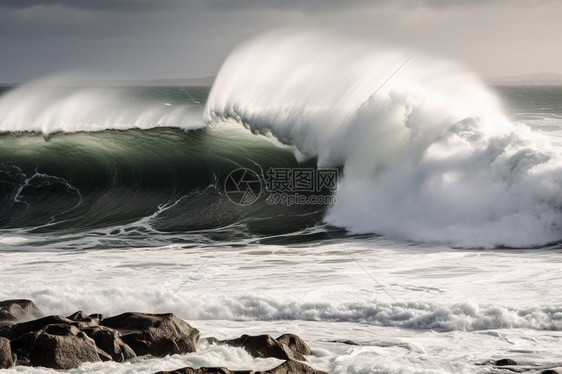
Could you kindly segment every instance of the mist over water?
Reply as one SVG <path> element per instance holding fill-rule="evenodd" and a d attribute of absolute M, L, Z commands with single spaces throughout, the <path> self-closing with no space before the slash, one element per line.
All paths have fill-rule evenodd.
<path fill-rule="evenodd" d="M 183 102 L 172 103 L 165 101 L 155 102 L 131 93 L 132 88 L 104 87 L 84 87 L 73 85 L 72 81 L 67 82 L 61 77 L 55 79 L 33 82 L 14 88 L 0 98 L 0 132 L 37 132 L 47 135 L 58 132 L 91 132 L 111 129 L 124 130 L 135 128 L 146 129 L 157 127 L 176 127 L 184 129 L 194 129 L 202 127 L 200 103 L 190 102 L 193 97 L 181 97 Z"/>
<path fill-rule="evenodd" d="M 325 218 L 328 223 L 348 229 L 351 233 L 376 233 L 407 240 L 444 243 L 460 247 L 537 246 L 562 240 L 562 149 L 548 135 L 535 133 L 525 125 L 512 123 L 505 115 L 498 100 L 477 77 L 451 62 L 416 53 L 409 61 L 412 52 L 365 42 L 357 42 L 317 33 L 273 33 L 247 42 L 232 53 L 221 69 L 210 94 L 205 111 L 206 121 L 210 123 L 233 119 L 255 132 L 272 135 L 284 143 L 295 145 L 299 158 L 318 157 L 319 166 L 344 166 L 344 173 L 337 192 L 338 203 L 329 210 Z"/>

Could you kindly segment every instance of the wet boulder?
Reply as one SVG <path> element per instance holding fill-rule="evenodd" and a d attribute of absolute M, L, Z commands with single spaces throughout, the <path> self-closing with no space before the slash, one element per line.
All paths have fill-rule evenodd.
<path fill-rule="evenodd" d="M 289 360 L 278 366 L 272 369 L 262 372 L 256 372 L 256 374 L 316 374 L 328 374 L 323 371 L 317 370 L 301 362 Z"/>
<path fill-rule="evenodd" d="M 36 332 L 49 325 L 58 324 L 66 324 L 71 325 L 75 322 L 63 316 L 52 315 L 25 322 L 15 324 L 11 327 L 10 331 L 11 339 L 15 339 L 29 333 Z"/>
<path fill-rule="evenodd" d="M 183 354 L 195 352 L 197 343 L 199 339 L 199 331 L 191 326 L 186 322 L 178 318 L 173 314 L 124 313 L 120 315 L 103 319 L 100 324 L 106 327 L 117 330 L 122 334 L 122 339 L 134 352 L 138 356 L 150 355 L 158 357 L 162 357 L 174 354 Z"/>
<path fill-rule="evenodd" d="M 290 334 L 282 335 L 279 339 L 275 339 L 269 335 L 264 334 L 255 336 L 243 335 L 239 338 L 220 341 L 219 344 L 226 344 L 230 346 L 244 348 L 252 357 L 259 358 L 277 358 L 283 360 L 305 360 L 304 354 L 310 354 L 310 349 L 302 339 L 296 335 Z"/>
<path fill-rule="evenodd" d="M 118 362 L 123 362 L 126 360 L 136 357 L 135 352 L 122 340 L 122 336 L 118 331 L 102 326 L 93 326 L 84 328 L 81 330 L 94 340 L 97 347 L 109 355 L 111 360 Z M 101 357 L 103 361 L 103 357 Z"/>
<path fill-rule="evenodd" d="M 44 327 L 40 330 L 34 333 L 28 338 L 29 346 L 29 361 L 32 366 L 39 366 L 62 370 L 68 370 L 77 367 L 86 362 L 97 362 L 101 361 L 98 350 L 94 341 L 76 327 L 66 324 L 52 324 Z"/>
<path fill-rule="evenodd" d="M 294 334 L 284 334 L 276 339 L 279 343 L 287 346 L 294 354 L 298 360 L 304 360 L 306 355 L 311 355 L 311 350 L 309 346 L 305 343 L 303 339 L 298 336 Z M 299 354 L 302 358 L 298 358 Z"/>
<path fill-rule="evenodd" d="M 516 366 L 517 364 L 518 363 L 511 359 L 502 359 L 495 361 L 494 365 L 497 366 Z"/>
<path fill-rule="evenodd" d="M 99 325 L 100 321 L 104 318 L 105 318 L 103 315 L 99 314 L 95 314 L 87 315 L 83 312 L 82 311 L 78 311 L 68 317 L 67 318 L 75 322 L 75 324 L 74 325 L 82 327 L 87 326 L 94 326 Z"/>
<path fill-rule="evenodd" d="M 255 372 L 252 370 L 233 371 L 225 368 L 209 367 L 204 367 L 196 369 L 188 367 L 171 371 L 161 371 L 154 374 L 328 374 L 325 372 L 317 370 L 301 362 L 289 360 L 276 367 L 266 371 L 261 371 Z"/>
<path fill-rule="evenodd" d="M 170 371 L 162 371 L 155 374 L 254 374 L 254 371 L 251 370 L 233 371 L 226 368 L 218 367 L 203 367 L 195 369 L 193 368 L 188 367 Z"/>
<path fill-rule="evenodd" d="M 13 366 L 15 362 L 15 358 L 13 353 L 12 352 L 10 342 L 7 338 L 1 337 L 0 338 L 0 369 L 5 369 L 9 368 Z"/>
<path fill-rule="evenodd" d="M 11 300 L 0 301 L 0 327 L 5 326 L 10 326 L 16 323 L 33 320 L 44 316 L 43 312 L 30 300 L 22 299 L 17 299 Z"/>

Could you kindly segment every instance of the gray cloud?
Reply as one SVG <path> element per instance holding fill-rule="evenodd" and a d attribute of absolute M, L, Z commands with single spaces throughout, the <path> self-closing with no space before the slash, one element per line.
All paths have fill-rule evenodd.
<path fill-rule="evenodd" d="M 34 7 L 62 7 L 66 8 L 87 10 L 94 11 L 114 11 L 123 12 L 127 11 L 140 12 L 160 10 L 178 6 L 182 2 L 179 0 L 160 0 L 156 1 L 152 0 L 0 0 L 0 7 L 15 9 L 26 9 Z"/>
<path fill-rule="evenodd" d="M 305 13 L 321 13 L 363 7 L 371 8 L 375 7 L 390 6 L 401 8 L 412 11 L 417 8 L 424 7 L 438 9 L 461 7 L 489 7 L 499 5 L 503 5 L 533 7 L 551 4 L 557 4 L 559 0 L 348 0 L 344 1 L 340 0 L 241 0 L 234 1 L 230 0 L 208 0 L 204 3 L 211 9 L 226 11 L 242 11 L 250 9 L 269 9 L 289 11 L 299 11 Z"/>
<path fill-rule="evenodd" d="M 215 74 L 226 56 L 239 43 L 258 34 L 277 28 L 326 28 L 367 39 L 381 40 L 390 44 L 404 45 L 460 60 L 485 75 L 501 75 L 547 71 L 561 74 L 559 62 L 562 58 L 559 36 L 562 32 L 562 4 L 557 0 L 348 0 L 238 0 L 234 1 L 220 0 L 0 0 L 0 42 L 2 46 L 0 82 L 19 82 L 50 74 L 76 69 L 94 70 L 129 78 L 148 79 L 165 77 L 166 73 L 154 63 L 153 56 L 177 78 L 204 76 Z"/>
<path fill-rule="evenodd" d="M 307 13 L 321 13 L 341 9 L 347 9 L 366 5 L 375 6 L 389 2 L 391 0 L 349 0 L 345 1 L 339 0 L 286 0 L 282 1 L 276 0 L 242 0 L 238 1 L 220 0 L 207 0 L 206 5 L 212 9 L 222 11 L 242 11 L 250 9 L 268 9 L 288 11 L 297 11 Z"/>
<path fill-rule="evenodd" d="M 554 4 L 559 0 L 349 0 L 345 1 L 339 0 L 238 0 L 138 0 L 0 0 L 0 8 L 19 9 L 27 9 L 35 7 L 44 7 L 65 8 L 92 11 L 107 12 L 144 12 L 161 11 L 173 8 L 205 8 L 217 11 L 242 11 L 262 9 L 289 11 L 295 11 L 305 13 L 319 13 L 363 7 L 392 6 L 412 9 L 416 7 L 427 7 L 436 9 L 458 7 L 488 7 L 500 4 L 506 4 L 533 7 L 550 4 Z"/>

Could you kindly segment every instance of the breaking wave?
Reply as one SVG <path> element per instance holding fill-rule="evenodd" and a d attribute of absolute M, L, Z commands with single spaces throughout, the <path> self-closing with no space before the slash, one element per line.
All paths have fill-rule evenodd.
<path fill-rule="evenodd" d="M 537 134 L 524 125 L 513 123 L 505 116 L 498 100 L 475 75 L 450 62 L 372 43 L 352 41 L 324 34 L 275 32 L 255 39 L 237 48 L 224 63 L 212 89 L 205 110 L 206 122 L 213 124 L 235 121 L 255 132 L 271 136 L 286 144 L 295 145 L 298 159 L 317 157 L 319 166 L 343 166 L 343 176 L 337 191 L 337 202 L 326 214 L 325 221 L 355 233 L 376 233 L 407 240 L 444 243 L 461 247 L 537 246 L 562 240 L 562 150 L 547 134 Z"/>
<path fill-rule="evenodd" d="M 38 132 L 47 135 L 59 132 L 90 132 L 106 130 L 148 129 L 158 127 L 176 127 L 188 130 L 200 128 L 204 126 L 201 120 L 202 105 L 192 95 L 169 98 L 171 102 L 162 100 L 167 94 L 166 87 L 140 89 L 136 88 L 102 87 L 82 87 L 52 78 L 49 80 L 33 82 L 12 89 L 0 97 L 0 133 Z M 160 100 L 151 100 L 154 93 L 160 93 Z M 141 93 L 135 95 L 135 89 Z"/>

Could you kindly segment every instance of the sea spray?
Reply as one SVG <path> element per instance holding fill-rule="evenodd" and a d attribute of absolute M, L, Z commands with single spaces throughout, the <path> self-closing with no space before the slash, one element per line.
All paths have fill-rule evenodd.
<path fill-rule="evenodd" d="M 337 192 L 338 203 L 330 209 L 325 218 L 328 223 L 346 228 L 353 233 L 377 233 L 408 240 L 445 243 L 461 247 L 537 246 L 562 240 L 562 150 L 546 136 L 534 133 L 526 126 L 510 122 L 504 114 L 497 99 L 476 76 L 451 62 L 417 54 L 405 64 L 411 54 L 409 51 L 317 33 L 274 32 L 245 43 L 232 53 L 221 68 L 204 109 L 207 123 L 214 124 L 233 119 L 257 133 L 271 134 L 283 143 L 295 145 L 301 158 L 318 157 L 319 166 L 344 166 L 344 175 Z"/>
<path fill-rule="evenodd" d="M 90 132 L 112 129 L 123 130 L 135 128 L 144 129 L 159 127 L 176 127 L 188 130 L 203 127 L 200 105 L 185 97 L 180 105 L 173 105 L 168 102 L 157 102 L 145 100 L 130 94 L 131 89 L 115 87 L 86 87 L 65 81 L 63 76 L 34 82 L 14 88 L 0 97 L 0 132 L 38 132 L 47 135 L 57 132 Z"/>

